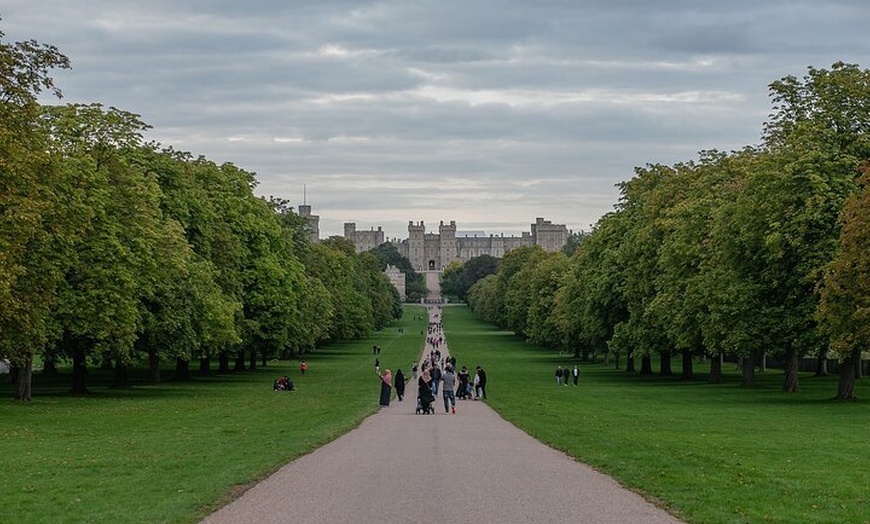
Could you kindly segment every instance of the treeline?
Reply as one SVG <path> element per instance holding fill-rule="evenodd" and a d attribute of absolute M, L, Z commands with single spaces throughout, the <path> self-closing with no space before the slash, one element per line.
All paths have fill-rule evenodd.
<path fill-rule="evenodd" d="M 128 368 L 137 361 L 149 362 L 152 380 L 159 380 L 160 362 L 175 361 L 177 378 L 189 378 L 191 361 L 205 373 L 216 356 L 221 371 L 251 367 L 264 359 L 307 351 L 326 341 L 364 337 L 402 315 L 399 298 L 373 254 L 356 254 L 352 245 L 340 237 L 309 244 L 305 220 L 296 215 L 284 200 L 255 197 L 256 176 L 231 164 L 219 165 L 207 159 L 142 141 L 147 126 L 137 115 L 98 104 L 54 106 L 39 105 L 36 97 L 44 90 L 60 95 L 48 73 L 54 68 L 69 68 L 69 60 L 54 47 L 32 42 L 0 43 L 0 356 L 10 360 L 18 382 L 16 397 L 30 400 L 33 357 L 40 355 L 49 373 L 60 359 L 73 362 L 72 393 L 85 393 L 88 362 L 113 365 L 116 387 L 128 385 Z"/>
<path fill-rule="evenodd" d="M 671 374 L 671 356 L 682 359 L 682 377 L 691 378 L 693 357 L 704 355 L 711 359 L 711 381 L 720 382 L 723 354 L 740 359 L 744 384 L 752 384 L 756 365 L 764 355 L 773 355 L 785 363 L 784 391 L 798 390 L 798 358 L 805 356 L 819 357 L 819 374 L 826 374 L 827 358 L 839 360 L 838 398 L 853 398 L 855 380 L 861 373 L 861 357 L 870 339 L 870 74 L 853 64 L 835 63 L 830 70 L 811 68 L 803 79 L 788 76 L 769 85 L 774 111 L 764 126 L 762 144 L 734 152 L 704 151 L 697 159 L 669 166 L 656 164 L 636 169 L 635 176 L 620 185 L 621 196 L 614 210 L 600 219 L 571 258 L 529 247 L 508 252 L 496 273 L 474 284 L 467 301 L 478 315 L 546 347 L 574 350 L 575 354 L 625 355 L 631 372 L 639 359 L 641 373 L 652 374 L 652 357 L 659 357 L 661 374 Z"/>

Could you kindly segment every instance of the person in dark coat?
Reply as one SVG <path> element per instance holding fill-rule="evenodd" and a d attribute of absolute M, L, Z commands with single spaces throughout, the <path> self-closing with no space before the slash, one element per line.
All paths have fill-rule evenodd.
<path fill-rule="evenodd" d="M 418 397 L 420 401 L 420 407 L 425 410 L 430 407 L 435 398 L 432 392 L 431 380 L 432 381 L 428 368 L 422 372 L 422 373 L 418 381 Z"/>
<path fill-rule="evenodd" d="M 394 385 L 397 395 L 398 401 L 402 401 L 404 396 L 406 380 L 403 374 L 401 369 L 398 369 L 394 381 Z"/>
<path fill-rule="evenodd" d="M 379 375 L 381 380 L 380 401 L 380 406 L 384 407 L 388 407 L 390 402 L 392 390 L 392 376 L 390 370 L 386 369 L 383 375 Z"/>
<path fill-rule="evenodd" d="M 487 379 L 486 374 L 482 367 L 477 366 L 476 370 L 479 377 L 479 384 L 478 386 L 480 391 L 480 395 L 485 401 L 486 397 L 486 387 Z"/>

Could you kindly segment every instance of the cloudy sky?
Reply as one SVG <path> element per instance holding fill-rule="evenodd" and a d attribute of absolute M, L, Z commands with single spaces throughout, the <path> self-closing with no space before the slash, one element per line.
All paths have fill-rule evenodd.
<path fill-rule="evenodd" d="M 804 76 L 807 66 L 826 67 L 839 60 L 870 66 L 870 3 L 866 0 L 436 0 L 353 1 L 349 0 L 87 0 L 0 0 L 0 27 L 8 41 L 32 39 L 58 46 L 72 61 L 73 69 L 53 75 L 67 102 L 97 102 L 140 114 L 152 127 L 148 138 L 221 162 L 229 161 L 258 174 L 258 194 L 282 196 L 299 205 L 307 186 L 307 202 L 321 218 L 322 235 L 341 234 L 343 222 L 355 221 L 359 230 L 383 225 L 388 237 L 406 238 L 408 221 L 424 220 L 431 231 L 442 220 L 456 220 L 459 229 L 518 235 L 539 215 L 575 230 L 587 229 L 618 200 L 615 184 L 631 177 L 635 166 L 691 160 L 702 149 L 732 150 L 759 141 L 762 124 L 770 112 L 767 84 L 786 75 Z"/>

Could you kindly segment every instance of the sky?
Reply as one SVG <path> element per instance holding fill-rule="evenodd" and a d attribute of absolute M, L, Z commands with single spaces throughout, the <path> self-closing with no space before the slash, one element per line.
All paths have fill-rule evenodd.
<path fill-rule="evenodd" d="M 617 184 L 633 177 L 635 166 L 689 161 L 704 149 L 732 150 L 759 143 L 763 124 L 772 111 L 767 85 L 789 74 L 802 79 L 809 67 L 828 68 L 838 60 L 870 68 L 870 3 L 866 0 L 419 0 L 371 1 L 331 0 L 145 0 L 0 0 L 0 27 L 9 42 L 30 39 L 56 46 L 71 59 L 72 69 L 52 74 L 67 103 L 100 103 L 138 114 L 151 126 L 147 139 L 257 173 L 257 195 L 283 197 L 295 206 L 306 202 L 321 219 L 321 237 L 342 234 L 344 222 L 356 222 L 358 230 L 383 227 L 388 238 L 406 238 L 408 221 L 423 222 L 436 233 L 438 222 L 456 220 L 458 229 L 509 235 L 528 231 L 537 216 L 587 232 L 619 199 Z"/>

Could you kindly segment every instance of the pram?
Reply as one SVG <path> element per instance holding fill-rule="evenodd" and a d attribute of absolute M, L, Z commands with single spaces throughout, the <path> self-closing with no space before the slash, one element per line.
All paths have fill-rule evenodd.
<path fill-rule="evenodd" d="M 435 410 L 433 405 L 434 401 L 434 396 L 429 390 L 427 395 L 418 393 L 416 410 L 416 414 L 434 414 Z"/>

